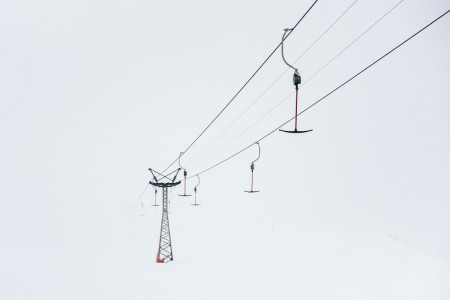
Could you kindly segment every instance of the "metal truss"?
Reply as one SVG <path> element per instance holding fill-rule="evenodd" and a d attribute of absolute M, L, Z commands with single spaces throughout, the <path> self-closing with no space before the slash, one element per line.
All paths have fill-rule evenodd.
<path fill-rule="evenodd" d="M 149 169 L 152 173 L 153 177 L 153 181 L 149 181 L 153 186 L 162 188 L 162 214 L 160 235 L 159 246 L 157 254 L 156 263 L 165 263 L 173 260 L 173 255 L 170 230 L 168 214 L 168 188 L 180 184 L 181 181 L 175 182 L 177 175 L 180 169 L 176 170 L 175 176 L 171 179 L 166 176 L 159 173 L 151 169 Z M 154 172 L 158 174 L 162 177 L 158 179 L 155 175 Z M 161 182 L 162 178 L 166 180 L 166 182 Z"/>

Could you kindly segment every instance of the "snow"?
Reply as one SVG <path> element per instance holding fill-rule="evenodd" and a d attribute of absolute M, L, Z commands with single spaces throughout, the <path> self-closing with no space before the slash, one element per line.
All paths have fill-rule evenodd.
<path fill-rule="evenodd" d="M 156 264 L 162 206 L 152 207 L 154 193 L 151 187 L 142 192 L 150 179 L 149 167 L 161 171 L 185 149 L 280 41 L 284 28 L 294 24 L 311 3 L 304 1 L 162 1 L 1 1 L 0 6 L 0 153 L 0 299 L 365 299 L 450 300 L 450 145 L 449 106 L 450 50 L 449 15 L 443 18 L 394 53 L 299 118 L 299 129 L 314 129 L 308 133 L 296 136 L 277 132 L 261 142 L 261 157 L 255 164 L 255 194 L 244 193 L 250 186 L 250 165 L 257 155 L 256 145 L 202 176 L 197 198 L 201 206 L 191 207 L 192 198 L 180 198 L 181 186 L 170 190 L 170 221 L 174 260 L 166 264 Z M 294 102 L 291 96 L 254 127 L 246 130 L 293 91 L 290 70 L 239 120 L 229 126 L 286 68 L 278 51 L 238 98 L 181 160 L 190 176 L 242 149 L 292 116 Z M 304 109 L 449 8 L 446 1 L 404 1 L 393 12 L 300 90 L 300 109 Z M 305 81 L 398 1 L 359 1 L 339 23 L 297 63 Z M 302 53 L 352 1 L 320 1 L 286 43 L 286 56 L 289 62 Z M 189 194 L 196 183 L 195 177 L 187 182 Z M 206 149 L 217 135 L 227 128 L 223 136 Z"/>

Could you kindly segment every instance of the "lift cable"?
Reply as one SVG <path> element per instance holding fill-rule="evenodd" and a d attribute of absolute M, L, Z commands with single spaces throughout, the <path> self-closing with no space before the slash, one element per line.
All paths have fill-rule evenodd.
<path fill-rule="evenodd" d="M 375 26 L 389 14 L 399 5 L 405 0 L 401 0 L 396 4 L 388 11 L 363 32 L 355 39 L 327 63 L 320 69 L 309 78 L 304 84 L 304 85 L 313 78 L 330 64 L 344 52 L 360 39 L 363 36 Z"/>
<path fill-rule="evenodd" d="M 302 89 L 321 72 L 346 51 L 373 28 L 383 19 L 389 14 L 400 4 L 405 0 L 401 0 L 391 8 L 382 16 L 373 23 L 357 37 L 325 64 L 317 71 L 302 84 L 298 89 Z M 288 99 L 296 91 L 292 91 L 262 116 L 258 120 L 252 124 L 246 129 L 236 136 L 224 146 L 215 153 L 193 168 L 195 169 L 202 165 L 231 145 L 236 140 L 255 126 L 264 119 L 272 112 Z M 285 70 L 288 71 L 289 69 Z"/>
<path fill-rule="evenodd" d="M 176 169 L 168 174 L 166 175 L 164 175 L 150 168 L 148 170 L 152 172 L 154 172 L 158 174 L 158 175 L 162 177 L 158 178 L 155 176 L 153 176 L 153 177 L 156 183 L 157 182 L 161 180 L 161 179 L 165 178 L 169 180 L 172 180 L 168 177 L 177 171 L 181 170 L 179 169 L 181 168 Z"/>
<path fill-rule="evenodd" d="M 239 120 L 241 119 L 243 115 L 248 112 L 250 108 L 254 106 L 278 81 L 289 71 L 288 67 L 284 72 L 275 79 L 256 99 L 241 112 L 238 116 L 207 145 L 199 152 L 187 163 L 188 165 L 192 162 L 199 156 L 203 153 Z M 334 20 L 316 40 L 300 55 L 295 59 L 294 63 L 298 62 L 318 41 L 322 39 L 325 35 L 359 0 L 356 0 L 348 6 L 341 14 L 338 18 Z"/>
<path fill-rule="evenodd" d="M 416 36 L 423 31 L 450 12 L 450 10 L 448 10 L 415 33 L 405 40 L 396 46 L 376 60 L 354 75 L 341 84 L 321 98 L 297 114 L 299 115 L 305 112 L 338 90 L 370 68 L 396 50 Z M 282 124 L 254 142 L 230 156 L 219 162 L 196 174 L 188 178 L 190 178 L 202 174 L 220 165 L 234 157 L 253 146 L 257 142 L 259 142 L 278 131 L 278 129 L 285 125 L 294 119 L 296 117 L 293 117 L 288 120 Z"/>
<path fill-rule="evenodd" d="M 278 49 L 282 43 L 281 41 L 263 62 L 251 76 L 245 83 L 231 99 L 214 118 L 206 127 L 183 152 L 183 156 L 196 142 L 209 128 L 216 120 L 234 100 L 241 92 L 254 77 Z M 305 17 L 318 1 L 319 0 L 315 0 L 313 4 L 309 8 L 286 36 L 285 38 L 286 40 L 289 36 L 296 28 Z M 162 173 L 168 170 L 176 161 L 177 163 L 178 158 L 177 157 Z"/>

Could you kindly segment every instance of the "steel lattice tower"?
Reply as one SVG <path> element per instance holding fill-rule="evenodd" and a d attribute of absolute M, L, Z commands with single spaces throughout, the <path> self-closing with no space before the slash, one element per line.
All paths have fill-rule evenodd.
<path fill-rule="evenodd" d="M 168 260 L 173 260 L 173 256 L 171 240 L 169 223 L 168 212 L 168 187 L 162 187 L 162 213 L 161 228 L 160 235 L 159 248 L 157 256 L 157 262 L 163 262 L 167 259 Z"/>
<path fill-rule="evenodd" d="M 154 186 L 162 188 L 162 214 L 160 235 L 159 246 L 157 254 L 156 263 L 164 263 L 173 260 L 173 253 L 172 249 L 170 229 L 169 225 L 168 210 L 168 188 L 180 184 L 180 181 L 174 182 L 180 169 L 176 170 L 176 173 L 173 179 L 167 178 L 170 174 L 166 176 L 159 173 L 151 169 L 149 169 L 152 173 L 154 181 L 149 182 Z M 153 172 L 154 172 L 162 176 L 160 179 L 157 179 Z M 167 182 L 160 182 L 160 180 L 165 178 L 171 181 Z"/>

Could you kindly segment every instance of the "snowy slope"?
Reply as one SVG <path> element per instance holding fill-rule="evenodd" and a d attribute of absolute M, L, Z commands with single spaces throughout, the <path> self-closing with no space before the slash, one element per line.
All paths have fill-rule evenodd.
<path fill-rule="evenodd" d="M 191 206 L 193 199 L 179 198 L 180 186 L 170 191 L 170 216 L 174 261 L 166 264 L 155 264 L 161 217 L 161 207 L 151 207 L 154 193 L 151 187 L 142 192 L 150 179 L 149 167 L 161 171 L 183 151 L 220 110 L 280 40 L 284 28 L 292 26 L 312 3 L 304 1 L 48 1 L 0 1 L 0 249 L 0 299 L 361 299 L 450 300 L 450 106 L 448 102 L 450 70 L 450 15 L 439 21 L 372 68 L 299 118 L 299 128 L 315 130 L 300 137 L 277 132 L 261 142 L 261 156 L 255 168 L 255 188 L 262 192 L 250 195 L 243 192 L 250 186 L 250 163 L 258 156 L 254 146 L 217 168 L 202 174 L 198 194 L 199 207 Z M 191 176 L 247 146 L 293 115 L 292 75 L 277 52 L 237 99 L 181 160 Z M 300 109 L 304 109 L 449 8 L 446 0 L 404 2 L 300 90 Z M 360 1 L 297 64 L 305 81 L 399 1 Z M 292 62 L 354 1 L 320 1 L 286 43 L 286 57 Z M 239 120 L 235 118 L 257 99 L 257 103 Z M 187 182 L 189 192 L 196 183 L 195 177 Z"/>

